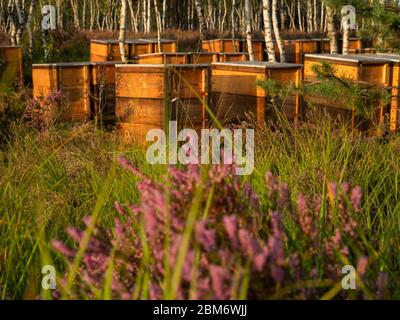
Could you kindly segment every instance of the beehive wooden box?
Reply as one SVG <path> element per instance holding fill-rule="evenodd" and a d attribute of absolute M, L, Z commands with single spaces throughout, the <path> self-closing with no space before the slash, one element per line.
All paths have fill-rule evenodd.
<path fill-rule="evenodd" d="M 148 131 L 152 129 L 162 129 L 167 130 L 169 121 L 177 121 L 180 128 L 192 128 L 199 130 L 206 125 L 206 113 L 205 106 L 209 103 L 210 81 L 210 65 L 195 65 L 116 65 L 116 100 L 117 130 L 120 137 L 127 142 L 133 142 L 144 145 Z M 196 94 L 201 97 L 200 102 Z"/>
<path fill-rule="evenodd" d="M 286 61 L 290 62 L 294 62 L 299 64 L 303 64 L 304 55 L 307 54 L 313 53 L 317 53 L 321 52 L 321 43 L 316 39 L 307 39 L 305 40 L 296 40 L 295 43 L 295 49 L 294 47 L 295 52 L 294 57 L 295 61 L 291 60 L 292 59 Z"/>
<path fill-rule="evenodd" d="M 219 62 L 233 62 L 248 61 L 249 59 L 249 55 L 246 53 L 242 52 L 238 53 L 231 52 L 229 53 L 219 53 Z"/>
<path fill-rule="evenodd" d="M 391 62 L 391 73 L 390 71 L 391 79 L 390 83 L 391 89 L 391 93 L 392 97 L 390 111 L 390 132 L 396 132 L 399 130 L 400 112 L 400 100 L 399 102 L 400 96 L 400 55 L 386 54 L 380 54 L 378 55 L 369 55 L 369 56 L 380 60 L 383 59 L 387 60 Z"/>
<path fill-rule="evenodd" d="M 253 39 L 252 43 L 253 45 L 253 49 L 254 57 L 255 61 L 264 61 L 265 57 L 265 53 L 266 47 L 265 40 L 259 39 Z M 241 51 L 246 52 L 248 52 L 248 48 L 247 41 L 243 41 L 242 43 L 242 47 L 243 47 Z"/>
<path fill-rule="evenodd" d="M 317 75 L 313 72 L 313 65 L 322 65 L 322 62 L 326 62 L 332 65 L 338 78 L 342 78 L 351 81 L 359 83 L 361 85 L 371 85 L 382 88 L 388 88 L 391 83 L 391 62 L 387 60 L 375 58 L 369 55 L 352 55 L 311 54 L 305 55 L 304 68 L 304 81 L 308 83 L 318 81 Z M 324 106 L 331 108 L 347 109 L 346 102 L 342 99 L 339 101 L 331 99 L 313 96 L 308 96 L 304 98 L 307 103 Z M 386 111 L 386 106 L 381 103 L 377 113 L 377 121 L 380 127 L 384 124 L 384 118 Z M 357 124 L 354 115 L 354 109 L 352 122 L 354 128 Z"/>
<path fill-rule="evenodd" d="M 302 80 L 302 66 L 294 64 L 261 62 L 238 62 L 234 63 L 212 63 L 212 95 L 214 111 L 218 119 L 224 123 L 230 123 L 245 120 L 248 114 L 252 114 L 260 125 L 264 124 L 266 118 L 268 98 L 268 93 L 262 88 L 257 86 L 257 80 L 274 80 L 280 85 L 286 86 L 292 83 L 296 85 L 300 85 Z M 296 120 L 301 115 L 302 101 L 300 96 L 288 97 L 282 106 L 283 112 L 287 115 L 289 119 Z"/>
<path fill-rule="evenodd" d="M 138 56 L 136 62 L 140 64 L 187 64 L 189 59 L 188 60 L 188 55 L 185 53 L 152 53 L 154 54 L 150 54 L 142 55 Z"/>
<path fill-rule="evenodd" d="M 37 64 L 32 66 L 33 94 L 34 99 L 46 98 L 55 92 L 61 92 L 63 101 L 62 104 L 62 110 L 57 110 L 64 120 L 79 121 L 85 121 L 89 120 L 91 112 L 90 93 L 90 63 L 60 63 L 56 64 Z"/>
<path fill-rule="evenodd" d="M 22 84 L 23 80 L 23 54 L 22 47 L 0 46 L 0 87 L 7 87 L 15 83 Z"/>
<path fill-rule="evenodd" d="M 189 53 L 188 54 L 188 63 L 193 64 L 209 64 L 213 62 L 218 62 L 219 60 L 219 55 L 218 53 L 206 52 L 191 52 Z"/>
<path fill-rule="evenodd" d="M 360 55 L 318 54 L 306 54 L 304 61 L 304 80 L 308 82 L 318 81 L 317 77 L 313 71 L 313 65 L 321 65 L 323 61 L 331 64 L 336 70 L 336 74 L 338 77 L 347 79 L 352 81 L 363 82 L 376 85 L 389 86 L 390 82 L 390 63 L 384 59 L 377 59 L 367 55 Z"/>
<path fill-rule="evenodd" d="M 91 82 L 92 110 L 94 116 L 101 120 L 106 121 L 115 121 L 115 65 L 119 63 L 115 62 L 97 62 L 90 64 L 91 78 Z"/>
<path fill-rule="evenodd" d="M 174 40 L 161 39 L 160 42 L 160 47 L 162 48 L 159 48 L 159 44 L 157 39 L 139 39 L 145 43 L 149 43 L 152 47 L 152 52 L 147 52 L 150 53 L 161 53 L 159 52 L 166 53 L 173 53 L 177 52 L 177 42 Z"/>
<path fill-rule="evenodd" d="M 122 60 L 120 52 L 119 42 L 116 40 L 90 40 L 90 61 L 93 62 L 121 61 Z M 130 56 L 130 52 L 131 46 L 126 40 L 125 47 L 126 53 L 129 58 Z"/>
<path fill-rule="evenodd" d="M 245 48 L 244 40 L 222 39 L 214 39 L 212 40 L 203 40 L 202 43 L 202 51 L 209 52 L 215 52 L 219 53 L 226 52 L 240 52 L 244 50 Z"/>
<path fill-rule="evenodd" d="M 120 49 L 118 40 L 90 40 L 90 62 L 104 62 L 111 61 L 118 62 L 122 60 L 120 52 Z M 159 51 L 155 49 L 154 41 L 150 40 L 139 39 L 139 40 L 125 40 L 125 46 L 127 57 L 131 60 L 140 55 L 146 54 L 150 54 Z M 165 40 L 161 43 L 163 43 L 163 47 L 166 52 L 175 52 L 170 48 L 177 45 Z"/>
<path fill-rule="evenodd" d="M 363 48 L 362 44 L 362 40 L 359 38 L 350 38 L 349 41 L 349 48 L 347 48 L 351 51 L 356 52 L 362 49 Z M 319 39 L 320 44 L 322 49 L 317 52 L 321 53 L 326 53 L 330 54 L 330 41 L 331 40 L 323 38 L 325 39 Z M 343 41 L 341 38 L 338 42 L 338 47 L 339 53 L 341 53 L 343 49 Z"/>

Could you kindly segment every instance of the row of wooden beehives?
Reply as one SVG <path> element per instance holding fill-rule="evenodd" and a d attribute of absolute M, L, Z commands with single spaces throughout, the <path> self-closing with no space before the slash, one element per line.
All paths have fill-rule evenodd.
<path fill-rule="evenodd" d="M 293 83 L 297 85 L 303 82 L 312 82 L 316 80 L 312 65 L 319 64 L 324 60 L 333 64 L 338 71 L 338 75 L 354 81 L 368 83 L 392 91 L 393 100 L 390 106 L 382 105 L 379 111 L 380 122 L 384 121 L 385 114 L 390 114 L 390 131 L 397 131 L 399 113 L 398 108 L 400 68 L 400 56 L 354 55 L 343 56 L 339 55 L 306 55 L 304 67 L 299 64 L 288 64 L 260 62 L 240 62 L 204 64 L 142 64 L 94 63 L 37 65 L 33 65 L 34 96 L 39 97 L 56 90 L 61 90 L 67 103 L 67 119 L 78 120 L 88 120 L 93 113 L 98 115 L 103 103 L 106 107 L 106 114 L 117 121 L 117 128 L 121 135 L 142 142 L 149 129 L 164 127 L 167 120 L 177 120 L 182 127 L 201 128 L 206 127 L 210 124 L 207 116 L 206 105 L 210 106 L 217 117 L 224 124 L 246 119 L 247 114 L 252 114 L 259 123 L 263 123 L 269 115 L 267 104 L 267 92 L 256 85 L 257 80 L 271 79 L 282 85 Z M 289 119 L 294 120 L 304 114 L 303 97 L 298 95 L 284 99 L 283 110 Z M 306 97 L 306 102 L 319 104 L 339 110 L 346 110 L 345 104 L 341 101 L 319 100 L 315 97 Z M 355 116 L 350 109 L 350 116 Z"/>
<path fill-rule="evenodd" d="M 286 62 L 291 63 L 303 63 L 303 58 L 305 54 L 318 53 L 330 53 L 330 39 L 321 38 L 319 39 L 306 39 L 284 40 L 283 43 L 286 53 Z M 209 52 L 248 52 L 248 46 L 246 40 L 220 39 L 215 39 L 213 40 L 207 40 L 202 42 L 202 51 Z M 256 61 L 267 61 L 266 44 L 265 40 L 253 40 L 253 47 L 254 57 Z M 363 49 L 362 39 L 357 38 L 349 38 L 349 53 L 353 54 L 366 53 L 373 53 L 375 49 Z M 278 62 L 280 59 L 279 48 L 276 42 L 274 42 L 274 49 Z M 339 52 L 342 52 L 343 42 L 341 39 L 339 42 Z"/>
<path fill-rule="evenodd" d="M 160 44 L 155 40 L 148 40 L 140 39 L 138 40 L 128 40 L 125 47 L 129 60 L 141 63 L 146 60 L 161 60 L 161 56 L 156 54 L 160 53 L 164 54 L 164 58 L 169 63 L 204 63 L 219 62 L 244 61 L 248 60 L 248 51 L 247 42 L 243 40 L 223 39 L 206 40 L 202 42 L 200 53 L 177 53 L 177 41 L 161 39 Z M 289 63 L 303 63 L 303 58 L 305 54 L 316 53 L 330 53 L 330 44 L 329 39 L 298 39 L 296 40 L 287 40 L 283 41 L 286 53 L 286 61 Z M 91 40 L 90 49 L 91 53 L 90 58 L 90 62 L 109 61 L 121 61 L 119 42 L 115 40 Z M 253 40 L 253 50 L 256 61 L 267 61 L 266 46 L 264 40 Z M 349 53 L 374 53 L 374 49 L 363 49 L 362 41 L 358 38 L 351 38 L 349 41 Z M 279 61 L 279 49 L 277 43 L 274 41 L 275 52 Z M 341 51 L 343 41 L 339 41 L 339 51 Z"/>
<path fill-rule="evenodd" d="M 23 79 L 23 56 L 22 47 L 0 46 L 0 87 L 7 87 L 12 84 L 18 84 L 22 83 Z"/>

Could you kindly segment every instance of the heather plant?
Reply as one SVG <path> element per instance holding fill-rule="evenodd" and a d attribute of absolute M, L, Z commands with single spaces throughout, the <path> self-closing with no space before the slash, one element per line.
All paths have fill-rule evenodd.
<path fill-rule="evenodd" d="M 234 175 L 234 166 L 220 165 L 209 168 L 194 166 L 180 169 L 171 168 L 164 182 L 157 182 L 147 177 L 124 158 L 118 158 L 121 166 L 139 178 L 140 200 L 138 204 L 115 204 L 119 215 L 112 230 L 103 230 L 96 227 L 94 218 L 85 218 L 86 232 L 72 227 L 68 229 L 68 234 L 78 245 L 79 250 L 74 250 L 59 241 L 54 241 L 53 246 L 68 259 L 70 268 L 61 284 L 63 297 L 74 298 L 153 299 L 202 299 L 335 298 L 384 298 L 387 274 L 367 274 L 368 266 L 373 263 L 377 254 L 363 232 L 363 222 L 360 216 L 363 195 L 360 187 L 353 188 L 347 183 L 340 185 L 330 184 L 326 195 L 308 199 L 304 195 L 293 196 L 287 184 L 281 182 L 269 172 L 265 178 L 266 201 L 261 201 L 249 182 L 244 182 Z M 341 283 L 342 277 L 341 270 L 344 265 L 353 265 L 357 267 L 359 290 L 349 293 L 342 290 Z"/>
<path fill-rule="evenodd" d="M 10 90 L 0 92 L 0 145 L 4 144 L 8 140 L 10 139 L 13 125 L 18 121 L 23 113 L 24 109 L 24 99 L 27 99 L 28 93 L 25 91 L 16 92 L 10 89 Z"/>
<path fill-rule="evenodd" d="M 44 131 L 51 127 L 56 122 L 61 111 L 61 109 L 63 98 L 61 91 L 52 91 L 49 95 L 36 99 L 30 99 L 27 104 L 23 115 L 23 119 L 28 126 L 35 129 L 39 131 Z"/>

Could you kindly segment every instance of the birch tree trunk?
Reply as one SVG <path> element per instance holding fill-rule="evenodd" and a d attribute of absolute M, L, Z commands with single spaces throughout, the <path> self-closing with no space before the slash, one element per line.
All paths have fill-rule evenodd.
<path fill-rule="evenodd" d="M 277 0 L 272 0 L 272 14 L 273 26 L 275 37 L 280 53 L 280 62 L 282 63 L 286 62 L 286 54 L 282 39 L 281 40 L 280 31 L 278 18 L 277 9 Z"/>
<path fill-rule="evenodd" d="M 269 62 L 276 62 L 275 50 L 273 41 L 272 36 L 271 12 L 270 0 L 263 0 L 263 12 L 264 26 L 265 30 L 264 30 L 266 46 L 267 49 L 268 59 Z"/>
<path fill-rule="evenodd" d="M 31 0 L 29 10 L 26 24 L 26 28 L 28 33 L 29 41 L 29 56 L 32 60 L 33 46 L 33 41 L 32 24 L 33 12 L 35 7 L 36 1 L 37 0 Z"/>
<path fill-rule="evenodd" d="M 252 37 L 252 29 L 251 25 L 250 8 L 250 0 L 245 0 L 245 16 L 246 30 L 247 48 L 248 46 L 249 59 L 250 61 L 254 61 L 254 55 Z"/>
<path fill-rule="evenodd" d="M 195 0 L 195 4 L 198 17 L 199 21 L 199 26 L 200 32 L 202 37 L 204 37 L 207 30 L 207 25 L 204 16 L 203 1 L 201 0 Z"/>
<path fill-rule="evenodd" d="M 236 4 L 236 0 L 232 0 L 232 9 L 231 13 L 232 27 L 232 35 L 234 50 L 234 52 L 237 52 L 238 50 L 236 42 L 236 23 L 235 14 Z"/>
<path fill-rule="evenodd" d="M 330 40 L 330 48 L 331 54 L 337 54 L 338 52 L 338 48 L 337 37 L 334 20 L 334 11 L 333 7 L 329 4 L 327 4 L 326 7 L 326 16 L 327 14 L 326 20 L 328 32 L 328 36 Z"/>
<path fill-rule="evenodd" d="M 17 43 L 16 38 L 17 31 L 17 28 L 15 19 L 14 14 L 14 2 L 13 0 L 9 0 L 7 8 L 8 15 L 10 26 L 10 33 L 11 43 L 14 47 Z"/>
<path fill-rule="evenodd" d="M 128 60 L 125 48 L 125 44 L 126 24 L 126 20 L 127 4 L 127 0 L 121 0 L 120 24 L 119 39 L 119 43 L 120 51 L 122 62 L 126 63 L 129 61 Z"/>
<path fill-rule="evenodd" d="M 154 5 L 156 14 L 157 28 L 157 38 L 158 50 L 161 54 L 162 51 L 161 46 L 161 37 L 162 25 L 161 16 L 158 7 L 157 0 L 154 0 Z"/>

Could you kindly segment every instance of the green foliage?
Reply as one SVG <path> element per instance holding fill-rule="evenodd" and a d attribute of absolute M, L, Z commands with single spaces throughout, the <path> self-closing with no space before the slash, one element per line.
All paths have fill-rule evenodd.
<path fill-rule="evenodd" d="M 115 156 L 124 155 L 147 176 L 159 182 L 166 168 L 150 166 L 145 160 L 143 152 L 133 147 L 126 147 L 118 144 L 113 135 L 97 131 L 90 125 L 56 128 L 44 133 L 33 132 L 21 126 L 15 127 L 15 138 L 0 155 L 0 267 L 0 298 L 36 298 L 40 293 L 41 267 L 48 258 L 55 265 L 60 276 L 65 268 L 53 253 L 49 243 L 53 239 L 59 239 L 72 246 L 72 242 L 63 230 L 70 226 L 84 228 L 81 218 L 93 214 L 94 209 L 98 215 L 99 227 L 112 227 L 117 213 L 113 208 L 116 201 L 126 205 L 139 200 L 139 192 L 136 186 L 137 178 L 115 165 Z M 295 128 L 284 123 L 277 123 L 278 130 L 266 128 L 256 136 L 256 170 L 253 176 L 244 178 L 252 183 L 264 206 L 267 206 L 268 197 L 265 182 L 265 172 L 270 171 L 288 183 L 294 197 L 301 193 L 311 201 L 318 194 L 325 194 L 327 185 L 335 180 L 339 183 L 347 181 L 353 185 L 360 185 L 365 195 L 359 219 L 363 220 L 367 228 L 363 230 L 367 244 L 377 244 L 378 249 L 368 270 L 373 273 L 383 271 L 398 270 L 400 266 L 399 254 L 400 238 L 399 224 L 400 196 L 399 181 L 400 177 L 399 136 L 385 142 L 348 135 L 346 128 L 336 128 L 328 118 L 300 128 Z M 298 250 L 307 244 L 289 240 L 286 244 L 287 250 Z M 287 230 L 295 232 L 296 228 L 289 216 L 284 221 Z M 390 277 L 390 281 L 398 288 L 399 276 L 395 271 Z M 400 291 L 395 289 L 392 298 L 400 298 Z"/>
<path fill-rule="evenodd" d="M 18 93 L 10 89 L 6 90 L 2 89 L 0 93 L 0 149 L 3 144 L 8 141 L 12 134 L 12 127 L 21 117 L 25 108 L 25 104 L 26 92 L 20 92 Z"/>
<path fill-rule="evenodd" d="M 337 71 L 332 65 L 327 62 L 322 62 L 320 65 L 318 64 L 313 65 L 313 71 L 319 80 L 317 83 L 314 83 L 303 86 L 302 90 L 304 95 L 315 95 L 344 102 L 346 107 L 350 110 L 355 110 L 357 115 L 373 120 L 375 117 L 375 112 L 380 106 L 380 104 L 389 104 L 391 96 L 385 89 L 363 84 L 359 84 L 337 75 Z"/>

